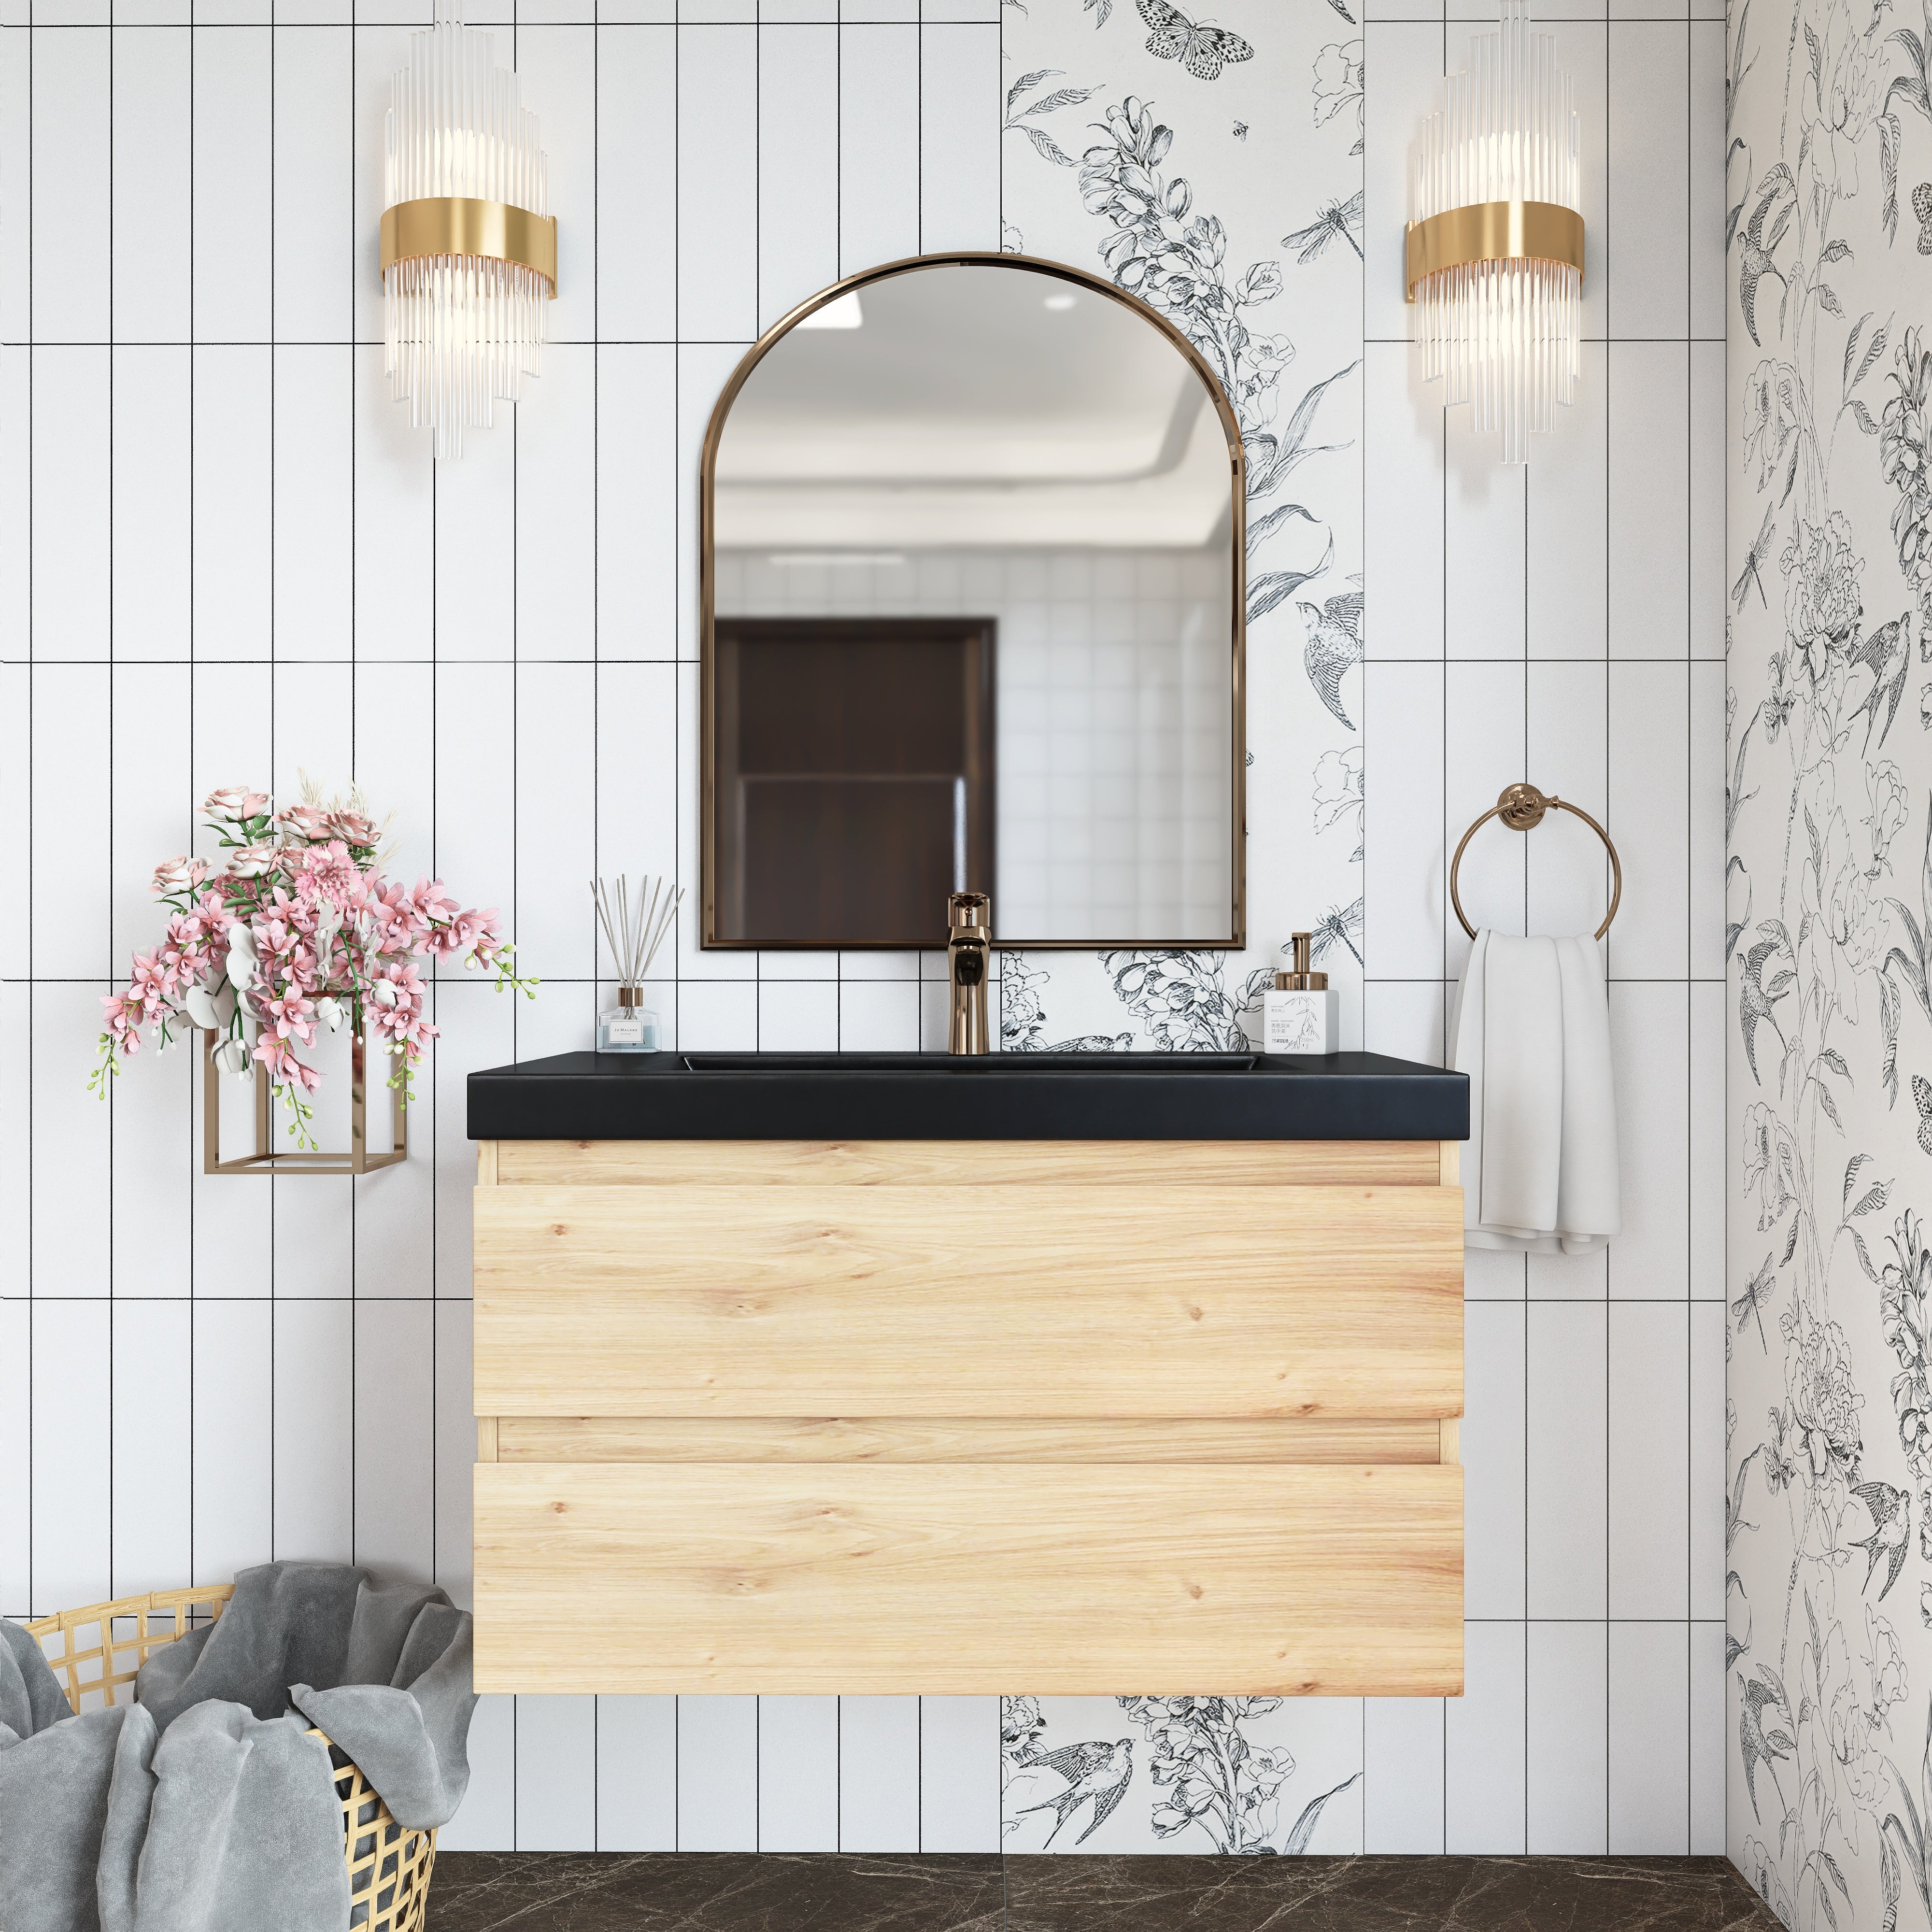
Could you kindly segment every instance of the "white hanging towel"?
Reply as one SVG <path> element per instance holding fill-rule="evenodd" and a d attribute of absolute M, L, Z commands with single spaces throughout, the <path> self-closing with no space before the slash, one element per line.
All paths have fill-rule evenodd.
<path fill-rule="evenodd" d="M 1595 1252 L 1621 1228 L 1616 1109 L 1605 988 L 1597 944 L 1592 938 L 1511 938 L 1484 928 L 1476 938 L 1461 986 L 1450 1064 L 1470 1078 L 1470 1132 L 1461 1162 L 1468 1246 L 1543 1253 Z"/>

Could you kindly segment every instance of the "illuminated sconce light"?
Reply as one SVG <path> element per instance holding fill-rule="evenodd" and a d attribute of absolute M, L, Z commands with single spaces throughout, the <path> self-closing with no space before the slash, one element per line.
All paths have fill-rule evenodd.
<path fill-rule="evenodd" d="M 490 427 L 494 400 L 518 400 L 524 374 L 539 375 L 548 303 L 556 292 L 556 220 L 547 212 L 547 167 L 536 116 L 524 109 L 515 74 L 494 65 L 492 36 L 461 24 L 459 0 L 437 0 L 434 27 L 412 35 L 410 66 L 394 75 L 385 130 L 385 207 L 381 230 L 386 368 L 394 399 L 409 400 L 412 425 L 433 428 L 438 458 L 460 455 L 465 428 Z"/>
<path fill-rule="evenodd" d="M 1501 432 L 1503 462 L 1526 463 L 1528 433 L 1554 428 L 1554 404 L 1573 401 L 1577 374 L 1584 242 L 1580 190 L 1580 140 L 1571 80 L 1556 66 L 1554 38 L 1532 32 L 1527 0 L 1502 0 L 1498 30 L 1472 37 L 1468 69 L 1448 80 L 1446 106 L 1425 122 L 1412 159 L 1406 278 L 1427 379 L 1445 378 L 1447 404 L 1471 403 L 1475 430 Z"/>

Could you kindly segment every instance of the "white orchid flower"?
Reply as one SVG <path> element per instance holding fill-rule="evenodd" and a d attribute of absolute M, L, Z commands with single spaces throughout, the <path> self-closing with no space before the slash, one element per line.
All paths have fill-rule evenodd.
<path fill-rule="evenodd" d="M 226 964 L 226 978 L 238 992 L 245 991 L 254 977 L 259 963 L 252 932 L 247 926 L 238 921 L 232 923 L 228 928 L 229 952 Z"/>
<path fill-rule="evenodd" d="M 221 1024 L 212 993 L 206 988 L 197 986 L 186 989 L 182 994 L 182 1004 L 193 1024 L 203 1030 L 220 1031 Z"/>
<path fill-rule="evenodd" d="M 246 1075 L 253 1063 L 248 1047 L 240 1040 L 228 1040 L 215 1049 L 214 1058 L 217 1066 L 223 1070 L 240 1075 Z"/>
<path fill-rule="evenodd" d="M 394 1007 L 398 999 L 397 988 L 393 982 L 386 980 L 380 980 L 374 982 L 370 988 L 370 996 L 379 1004 L 386 1007 Z"/>
<path fill-rule="evenodd" d="M 345 1017 L 344 1010 L 340 1001 L 332 996 L 323 996 L 314 1002 L 315 1015 L 332 1034 L 339 1030 Z"/>

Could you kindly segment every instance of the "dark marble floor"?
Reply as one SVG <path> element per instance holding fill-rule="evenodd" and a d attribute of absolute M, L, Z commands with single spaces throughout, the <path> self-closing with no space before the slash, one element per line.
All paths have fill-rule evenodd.
<path fill-rule="evenodd" d="M 428 1932 L 1778 1932 L 1778 1924 L 1722 1859 L 1501 1858 L 1222 1858 L 1184 1857 L 687 1854 L 451 1854 L 438 1857 L 432 1886 Z"/>

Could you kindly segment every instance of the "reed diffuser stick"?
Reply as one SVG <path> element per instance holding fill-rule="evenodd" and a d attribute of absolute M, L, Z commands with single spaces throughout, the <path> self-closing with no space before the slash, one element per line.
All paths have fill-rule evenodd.
<path fill-rule="evenodd" d="M 684 894 L 682 887 L 673 886 L 667 878 L 644 875 L 634 898 L 627 874 L 620 875 L 615 884 L 600 878 L 590 882 L 596 912 L 622 985 L 633 988 L 640 986 L 670 928 L 672 920 Z"/>

